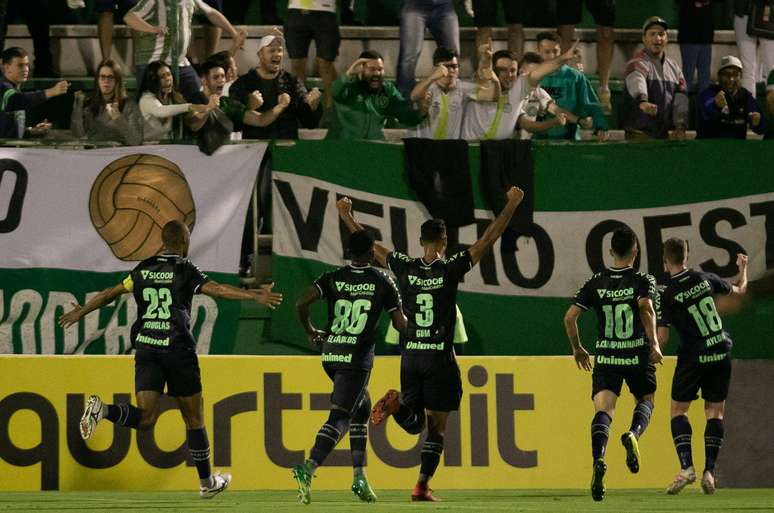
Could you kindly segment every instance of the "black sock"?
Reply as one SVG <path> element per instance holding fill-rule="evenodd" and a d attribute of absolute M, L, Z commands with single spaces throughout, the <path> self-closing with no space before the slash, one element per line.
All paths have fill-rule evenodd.
<path fill-rule="evenodd" d="M 350 446 L 353 463 L 353 468 L 358 469 L 366 466 L 366 449 L 368 432 L 367 427 L 368 420 L 371 408 L 371 401 L 367 390 L 360 404 L 353 414 L 350 425 L 349 437 L 350 441 Z"/>
<path fill-rule="evenodd" d="M 129 404 L 124 403 L 120 403 L 116 405 L 107 405 L 107 411 L 104 418 L 112 422 L 131 428 L 137 429 L 138 428 L 141 416 L 141 410 Z"/>
<path fill-rule="evenodd" d="M 349 427 L 350 419 L 350 413 L 337 409 L 332 409 L 326 422 L 320 429 L 317 434 L 315 443 L 311 451 L 310 457 L 318 466 L 322 464 L 327 457 L 337 444 Z"/>
<path fill-rule="evenodd" d="M 601 458 L 604 458 L 605 451 L 609 436 L 609 427 L 612 421 L 611 417 L 605 411 L 597 411 L 592 421 L 591 428 L 592 454 L 594 460 Z"/>
<path fill-rule="evenodd" d="M 190 429 L 186 431 L 188 450 L 196 467 L 200 479 L 205 480 L 211 476 L 210 455 L 210 448 L 205 427 L 203 427 L 198 429 Z"/>
<path fill-rule="evenodd" d="M 714 472 L 715 464 L 721 447 L 723 443 L 724 433 L 724 428 L 723 419 L 709 419 L 707 422 L 704 435 L 705 441 L 705 469 Z"/>
<path fill-rule="evenodd" d="M 409 407 L 401 403 L 399 410 L 392 416 L 398 424 L 407 432 L 411 434 L 419 434 L 424 430 L 425 424 L 425 411 L 415 412 Z"/>
<path fill-rule="evenodd" d="M 691 445 L 692 429 L 689 421 L 687 415 L 679 415 L 671 418 L 671 428 L 673 440 L 681 466 L 683 470 L 693 466 Z"/>
<path fill-rule="evenodd" d="M 652 413 L 654 405 L 652 401 L 648 400 L 641 400 L 643 401 L 638 401 L 633 414 L 630 430 L 635 436 L 635 437 L 639 439 L 646 429 L 649 423 Z"/>
<path fill-rule="evenodd" d="M 439 464 L 444 445 L 444 438 L 442 434 L 436 433 L 429 433 L 421 451 L 421 457 L 420 476 L 427 480 L 433 475 Z"/>

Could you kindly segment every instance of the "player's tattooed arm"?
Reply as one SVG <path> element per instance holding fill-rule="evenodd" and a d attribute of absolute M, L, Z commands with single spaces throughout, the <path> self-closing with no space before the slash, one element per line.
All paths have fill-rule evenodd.
<path fill-rule="evenodd" d="M 325 338 L 325 332 L 316 328 L 311 321 L 309 309 L 310 305 L 321 297 L 320 292 L 316 286 L 309 286 L 296 301 L 296 308 L 299 319 L 309 339 L 310 344 L 314 346 L 319 346 Z"/>
<path fill-rule="evenodd" d="M 201 292 L 209 296 L 224 299 L 252 301 L 263 304 L 272 309 L 281 304 L 283 297 L 281 293 L 272 291 L 274 284 L 261 285 L 259 289 L 250 289 L 246 290 L 225 284 L 221 284 L 213 281 L 208 281 L 201 287 Z"/>
<path fill-rule="evenodd" d="M 577 321 L 583 310 L 576 305 L 572 305 L 567 311 L 564 317 L 565 330 L 571 345 L 574 359 L 578 368 L 588 371 L 592 370 L 589 353 L 582 345 L 580 339 Z"/>
<path fill-rule="evenodd" d="M 739 277 L 738 282 L 732 285 L 732 294 L 741 296 L 745 294 L 747 290 L 748 279 L 747 278 L 747 274 L 748 256 L 738 252 L 736 262 L 739 269 Z"/>
<path fill-rule="evenodd" d="M 660 363 L 663 358 L 660 348 L 656 325 L 656 315 L 651 298 L 640 298 L 638 302 L 640 317 L 648 339 L 650 344 L 650 363 Z"/>
<path fill-rule="evenodd" d="M 512 187 L 506 192 L 507 201 L 505 206 L 498 216 L 492 221 L 486 229 L 481 238 L 474 243 L 468 250 L 473 265 L 477 264 L 485 253 L 490 250 L 496 240 L 502 235 L 509 223 L 516 209 L 523 199 L 524 193 L 519 187 Z"/>
<path fill-rule="evenodd" d="M 82 317 L 91 312 L 110 304 L 116 298 L 121 295 L 130 292 L 125 288 L 123 282 L 113 287 L 104 289 L 90 300 L 83 306 L 76 303 L 72 303 L 73 309 L 61 316 L 58 323 L 61 328 L 66 328 L 78 322 Z"/>
<path fill-rule="evenodd" d="M 351 234 L 357 231 L 365 230 L 363 226 L 355 220 L 352 210 L 352 200 L 345 196 L 339 199 L 336 204 L 340 217 Z M 387 268 L 387 258 L 391 252 L 388 248 L 375 241 L 374 248 L 374 255 L 377 263 L 380 267 Z"/>

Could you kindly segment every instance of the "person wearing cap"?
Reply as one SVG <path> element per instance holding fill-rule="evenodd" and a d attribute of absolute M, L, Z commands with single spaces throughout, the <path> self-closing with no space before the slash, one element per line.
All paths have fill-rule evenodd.
<path fill-rule="evenodd" d="M 192 20 L 195 11 L 199 10 L 215 25 L 225 30 L 235 39 L 244 37 L 244 31 L 237 31 L 222 14 L 201 0 L 174 0 L 178 4 L 173 6 L 171 0 L 140 0 L 124 15 L 124 21 L 130 28 L 138 33 L 134 43 L 134 56 L 136 77 L 143 77 L 149 63 L 159 61 L 171 67 L 173 55 L 177 56 L 177 62 L 179 77 L 179 89 L 188 102 L 203 104 L 207 102 L 200 90 L 201 82 L 198 75 L 186 57 L 193 29 Z M 171 17 L 172 9 L 177 9 L 177 17 Z"/>
<path fill-rule="evenodd" d="M 283 69 L 284 48 L 285 42 L 277 28 L 272 33 L 260 39 L 258 47 L 258 65 L 237 79 L 229 89 L 229 95 L 245 105 L 249 105 L 249 96 L 256 91 L 260 92 L 264 102 L 257 111 L 276 117 L 274 121 L 263 127 L 244 126 L 243 137 L 250 139 L 298 139 L 299 127 L 316 128 L 323 110 L 319 108 L 321 92 L 316 88 L 309 92 L 301 81 Z"/>
<path fill-rule="evenodd" d="M 718 72 L 718 83 L 711 85 L 700 93 L 697 103 L 699 112 L 697 130 L 697 139 L 722 138 L 746 139 L 748 127 L 756 133 L 763 135 L 766 131 L 766 122 L 762 115 L 754 95 L 741 85 L 742 72 L 743 68 L 741 60 L 734 56 L 726 56 L 722 58 Z"/>
<path fill-rule="evenodd" d="M 359 139 L 384 140 L 383 128 L 388 120 L 395 119 L 402 124 L 414 127 L 422 121 L 423 116 L 413 108 L 412 103 L 401 95 L 394 82 L 384 80 L 384 60 L 378 52 L 371 50 L 364 50 L 349 68 L 345 74 L 337 78 L 332 87 L 332 91 L 336 115 L 327 134 L 327 139 Z"/>
<path fill-rule="evenodd" d="M 626 88 L 624 118 L 624 127 L 627 139 L 639 139 L 648 138 L 665 139 L 669 137 L 669 130 L 674 128 L 674 138 L 684 139 L 688 116 L 689 102 L 686 92 L 686 82 L 678 63 L 667 57 L 665 51 L 668 41 L 668 23 L 662 18 L 655 16 L 644 21 L 642 40 L 645 48 L 637 52 L 627 64 L 625 82 Z"/>

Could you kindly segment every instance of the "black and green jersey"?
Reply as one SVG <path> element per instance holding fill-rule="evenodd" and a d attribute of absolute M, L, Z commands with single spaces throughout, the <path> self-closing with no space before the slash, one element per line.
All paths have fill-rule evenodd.
<path fill-rule="evenodd" d="M 245 113 L 249 108 L 237 100 L 227 96 L 221 96 L 219 102 L 219 107 L 234 124 L 234 130 L 237 131 L 241 130 L 242 125 Z"/>
<path fill-rule="evenodd" d="M 377 322 L 382 311 L 391 312 L 401 307 L 400 295 L 394 281 L 384 272 L 369 266 L 348 265 L 334 271 L 323 274 L 314 283 L 322 298 L 326 299 L 328 307 L 328 318 L 321 359 L 325 365 L 335 368 L 352 368 L 370 370 L 373 364 Z"/>
<path fill-rule="evenodd" d="M 597 315 L 598 327 L 598 334 L 595 346 L 595 365 L 627 366 L 646 365 L 649 360 L 649 345 L 639 313 L 639 299 L 652 299 L 654 306 L 658 300 L 655 278 L 648 274 L 636 271 L 631 267 L 624 268 L 609 268 L 592 276 L 581 288 L 575 296 L 575 305 L 585 310 L 594 309 Z"/>
<path fill-rule="evenodd" d="M 681 338 L 681 344 L 677 354 L 683 358 L 698 359 L 700 363 L 710 363 L 724 358 L 731 349 L 732 341 L 723 328 L 722 321 L 715 306 L 714 295 L 721 294 L 728 294 L 733 290 L 729 284 L 714 274 L 687 269 L 671 277 L 662 295 L 658 311 L 658 325 L 664 327 L 675 326 Z"/>
<path fill-rule="evenodd" d="M 466 249 L 445 260 L 437 259 L 428 264 L 421 258 L 411 258 L 399 252 L 393 252 L 388 255 L 387 262 L 389 268 L 395 275 L 404 301 L 403 306 L 408 322 L 407 334 L 401 337 L 401 348 L 403 353 L 421 352 L 426 353 L 452 352 L 456 317 L 456 298 L 459 281 L 474 265 Z"/>
<path fill-rule="evenodd" d="M 123 282 L 125 289 L 132 292 L 137 305 L 137 318 L 131 330 L 132 339 L 137 348 L 150 349 L 163 352 L 180 349 L 195 350 L 195 343 L 190 328 L 192 298 L 209 279 L 189 260 L 173 254 L 164 254 L 141 261 Z"/>

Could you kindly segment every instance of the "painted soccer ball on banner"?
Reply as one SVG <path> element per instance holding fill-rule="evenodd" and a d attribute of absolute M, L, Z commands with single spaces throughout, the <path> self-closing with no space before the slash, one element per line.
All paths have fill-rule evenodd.
<path fill-rule="evenodd" d="M 117 258 L 126 261 L 141 261 L 156 254 L 162 249 L 161 230 L 165 223 L 172 220 L 184 221 L 192 232 L 196 215 L 195 206 L 189 185 L 179 167 L 174 163 L 162 157 L 146 154 L 134 154 L 116 160 L 107 165 L 96 178 L 90 193 L 89 208 L 92 224 Z"/>

